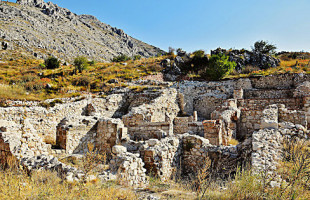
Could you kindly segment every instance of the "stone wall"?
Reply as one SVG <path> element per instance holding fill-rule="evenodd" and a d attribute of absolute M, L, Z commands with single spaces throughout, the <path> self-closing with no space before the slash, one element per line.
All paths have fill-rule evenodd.
<path fill-rule="evenodd" d="M 282 159 L 283 141 L 284 138 L 291 140 L 295 137 L 299 138 L 306 138 L 309 133 L 303 125 L 297 124 L 293 124 L 292 122 L 282 121 L 287 119 L 292 120 L 288 117 L 282 118 L 280 112 L 287 112 L 283 105 L 271 105 L 266 108 L 263 112 L 261 120 L 261 128 L 259 131 L 255 131 L 252 136 L 252 146 L 251 163 L 254 171 L 258 173 L 262 171 L 270 173 L 275 171 L 277 167 L 277 163 Z M 289 114 L 293 111 L 289 111 L 285 114 Z"/>
<path fill-rule="evenodd" d="M 209 159 L 211 163 L 210 167 L 214 171 L 212 172 L 220 173 L 228 175 L 236 171 L 238 164 L 238 146 L 227 146 L 229 147 L 222 146 L 222 147 L 211 145 L 207 139 L 198 136 L 190 135 L 182 135 L 182 147 L 183 153 L 182 151 L 181 166 L 183 175 L 187 175 L 191 174 L 196 175 L 201 169 L 205 167 Z"/>
<path fill-rule="evenodd" d="M 267 107 L 272 104 L 283 104 L 288 110 L 301 110 L 304 104 L 303 99 L 301 98 L 290 98 L 288 99 L 243 99 L 245 100 L 239 99 L 238 102 L 238 106 L 241 110 L 241 114 L 240 119 L 238 122 L 238 125 L 237 138 L 240 139 L 250 136 L 254 131 L 258 131 L 260 128 L 261 121 L 260 120 L 262 116 L 262 111 Z M 304 115 L 300 112 L 294 112 L 292 111 L 292 113 L 296 113 L 295 117 L 299 117 L 298 118 L 296 122 L 301 123 L 304 125 L 303 116 Z M 283 113 L 283 117 L 288 116 Z M 292 118 L 290 121 L 294 121 Z M 286 120 L 288 119 L 284 119 L 282 120 Z"/>
<path fill-rule="evenodd" d="M 179 160 L 181 155 L 180 142 L 178 137 L 169 137 L 161 140 L 153 139 L 146 142 L 146 144 L 141 150 L 141 156 L 145 165 L 146 170 L 147 168 L 147 173 L 154 176 L 158 176 L 163 181 L 167 181 L 171 179 L 174 174 L 175 176 L 179 167 Z"/>
<path fill-rule="evenodd" d="M 249 90 L 244 90 L 244 99 L 256 99 L 254 98 L 263 99 L 270 99 L 287 98 L 292 98 L 293 96 L 293 89 L 251 89 Z"/>
<path fill-rule="evenodd" d="M 223 144 L 223 121 L 221 120 L 205 120 L 204 122 L 203 120 L 204 132 L 204 138 L 208 139 L 210 143 L 210 144 L 218 146 Z"/>
<path fill-rule="evenodd" d="M 128 186 L 137 187 L 139 188 L 144 187 L 148 185 L 148 181 L 145 174 L 146 170 L 147 169 L 143 168 L 144 164 L 141 158 L 139 158 L 136 154 L 128 153 L 125 147 L 116 145 L 117 146 L 114 146 L 112 150 L 113 154 L 113 158 L 110 162 L 110 168 L 113 173 L 117 174 L 117 180 L 121 185 Z"/>
<path fill-rule="evenodd" d="M 203 124 L 202 122 L 195 121 L 193 116 L 189 116 L 191 117 L 176 117 L 173 122 L 173 133 L 176 134 L 192 133 L 198 135 L 202 136 L 204 135 L 204 131 Z"/>
<path fill-rule="evenodd" d="M 172 124 L 168 122 L 147 122 L 134 126 L 128 126 L 128 132 L 132 140 L 137 141 L 144 140 L 142 141 L 148 140 L 153 138 L 156 139 L 160 139 L 172 134 Z"/>
<path fill-rule="evenodd" d="M 27 118 L 37 132 L 39 136 L 43 138 L 46 141 L 55 141 L 56 137 L 56 128 L 62 119 L 66 118 L 73 121 L 74 120 L 83 114 L 85 108 L 90 102 L 95 108 L 98 115 L 109 117 L 113 116 L 123 102 L 122 95 L 117 94 L 115 95 L 111 95 L 106 98 L 102 98 L 86 99 L 76 102 L 72 102 L 63 104 L 57 104 L 55 107 L 47 109 L 42 107 L 16 107 L 0 108 L 0 120 L 12 121 L 20 125 L 20 119 Z"/>
<path fill-rule="evenodd" d="M 268 106 L 274 104 L 283 104 L 285 105 L 287 109 L 294 110 L 300 110 L 303 106 L 303 99 L 301 98 L 277 98 L 273 99 L 238 99 L 237 103 L 239 108 L 242 107 L 244 111 L 245 110 L 258 110 L 262 111 L 263 110 Z"/>
<path fill-rule="evenodd" d="M 307 127 L 308 123 L 307 120 L 307 116 L 305 112 L 303 111 L 289 110 L 285 108 L 279 108 L 279 114 L 278 112 L 279 122 L 290 122 L 294 124 L 299 124 L 305 127 Z"/>
<path fill-rule="evenodd" d="M 127 140 L 127 129 L 124 125 L 120 119 L 111 119 L 108 118 L 104 119 L 100 119 L 97 123 L 96 137 L 93 137 L 95 144 L 95 148 L 101 151 L 104 151 L 108 156 L 109 157 L 111 155 L 112 147 L 116 145 L 120 144 L 123 139 Z"/>
<path fill-rule="evenodd" d="M 215 100 L 226 99 L 232 98 L 235 89 L 251 89 L 252 87 L 250 79 L 244 78 L 245 79 L 233 80 L 221 81 L 217 82 L 213 81 L 207 82 L 199 82 L 185 81 L 181 83 L 175 84 L 174 86 L 183 97 L 184 111 L 186 114 L 191 115 L 195 111 L 203 111 L 206 107 L 211 109 L 211 106 L 208 107 L 208 97 Z M 209 112 L 207 112 L 202 114 L 205 118 L 209 119 Z M 206 101 L 203 103 L 199 103 L 199 99 L 203 99 Z M 217 105 L 221 105 L 221 103 L 213 103 Z"/>
<path fill-rule="evenodd" d="M 288 73 L 287 74 L 283 74 L 266 76 L 251 78 L 251 83 L 253 87 L 253 88 L 262 89 L 286 89 L 295 88 L 301 83 L 305 81 L 309 81 L 310 79 L 310 75 L 301 73 L 302 74 Z"/>
<path fill-rule="evenodd" d="M 87 152 L 87 146 L 88 142 L 93 143 L 94 143 L 95 134 L 95 130 L 93 130 L 97 127 L 94 127 L 97 121 L 97 120 L 92 117 L 86 117 L 86 116 L 74 121 L 69 121 L 65 118 L 59 123 L 57 127 L 56 138 L 56 146 L 58 146 L 62 149 L 65 149 L 67 154 L 78 153 L 83 153 Z"/>
<path fill-rule="evenodd" d="M 174 89 L 167 89 L 163 90 L 162 95 L 157 98 L 153 100 L 148 104 L 144 104 L 137 107 L 132 108 L 130 112 L 126 115 L 122 117 L 125 126 L 137 124 L 137 125 L 146 122 L 172 122 L 173 120 L 177 115 L 179 111 L 179 109 L 177 99 L 177 91 Z"/>

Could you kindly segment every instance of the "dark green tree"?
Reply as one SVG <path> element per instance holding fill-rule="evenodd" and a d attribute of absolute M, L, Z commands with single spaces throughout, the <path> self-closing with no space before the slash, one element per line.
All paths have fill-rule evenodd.
<path fill-rule="evenodd" d="M 47 69 L 55 69 L 60 67 L 60 62 L 56 57 L 52 57 L 52 56 L 48 58 L 45 60 L 45 65 Z"/>
<path fill-rule="evenodd" d="M 254 47 L 251 49 L 254 51 L 259 52 L 263 54 L 272 54 L 272 55 L 276 53 L 276 51 L 274 51 L 278 48 L 275 45 L 267 43 L 269 42 L 267 41 L 261 40 L 256 42 L 255 41 Z"/>

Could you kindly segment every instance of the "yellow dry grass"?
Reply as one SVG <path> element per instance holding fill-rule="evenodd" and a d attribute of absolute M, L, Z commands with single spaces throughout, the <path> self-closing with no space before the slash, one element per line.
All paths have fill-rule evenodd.
<path fill-rule="evenodd" d="M 57 176 L 56 172 L 42 171 L 34 172 L 30 177 L 23 173 L 19 173 L 15 171 L 0 171 L 0 178 L 1 179 L 0 186 L 0 199 L 6 200 L 7 199 L 49 199 L 60 199 L 73 200 L 80 199 L 103 200 L 101 199 L 110 200 L 133 200 L 137 198 L 133 191 L 129 189 L 121 189 L 117 187 L 108 188 L 101 184 L 97 182 L 84 184 L 78 183 L 70 183 L 63 181 Z"/>

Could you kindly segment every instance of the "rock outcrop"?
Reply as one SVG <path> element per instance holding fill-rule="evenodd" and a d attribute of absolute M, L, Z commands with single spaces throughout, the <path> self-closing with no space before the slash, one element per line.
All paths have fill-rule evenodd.
<path fill-rule="evenodd" d="M 124 31 L 101 22 L 96 17 L 89 15 L 78 15 L 51 2 L 46 3 L 42 0 L 17 0 L 17 4 L 12 4 L 0 3 L 0 42 L 3 50 L 15 49 L 20 48 L 30 56 L 42 58 L 52 55 L 68 61 L 79 55 L 84 55 L 90 59 L 99 60 L 110 60 L 114 57 L 120 55 L 125 55 L 129 56 L 140 55 L 144 57 L 154 56 L 164 52 L 159 49 L 131 37 L 127 35 Z"/>

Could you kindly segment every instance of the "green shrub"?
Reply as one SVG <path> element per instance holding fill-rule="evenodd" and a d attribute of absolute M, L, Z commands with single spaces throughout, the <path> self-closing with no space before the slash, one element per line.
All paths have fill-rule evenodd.
<path fill-rule="evenodd" d="M 111 60 L 114 62 L 124 62 L 130 60 L 131 60 L 131 58 L 125 55 L 121 55 L 116 57 L 115 57 Z"/>
<path fill-rule="evenodd" d="M 93 66 L 97 63 L 93 60 L 87 63 L 91 66 Z"/>
<path fill-rule="evenodd" d="M 225 55 L 217 54 L 218 55 L 213 55 L 210 57 L 208 66 L 202 76 L 204 78 L 208 80 L 219 80 L 221 79 L 235 69 L 236 64 L 237 63 L 228 61 L 229 57 Z"/>
<path fill-rule="evenodd" d="M 135 60 L 140 60 L 141 59 L 141 55 L 136 55 L 132 58 Z"/>
<path fill-rule="evenodd" d="M 86 69 L 88 66 L 89 65 L 88 62 L 87 58 L 82 56 L 78 56 L 80 57 L 75 58 L 74 63 L 75 68 L 75 72 L 83 73 L 81 72 Z"/>
<path fill-rule="evenodd" d="M 205 56 L 205 52 L 202 50 L 198 50 L 193 52 L 194 57 L 199 58 L 201 58 Z"/>
<path fill-rule="evenodd" d="M 50 57 L 45 60 L 45 65 L 47 69 L 55 69 L 60 67 L 60 61 L 56 58 L 54 57 Z"/>

